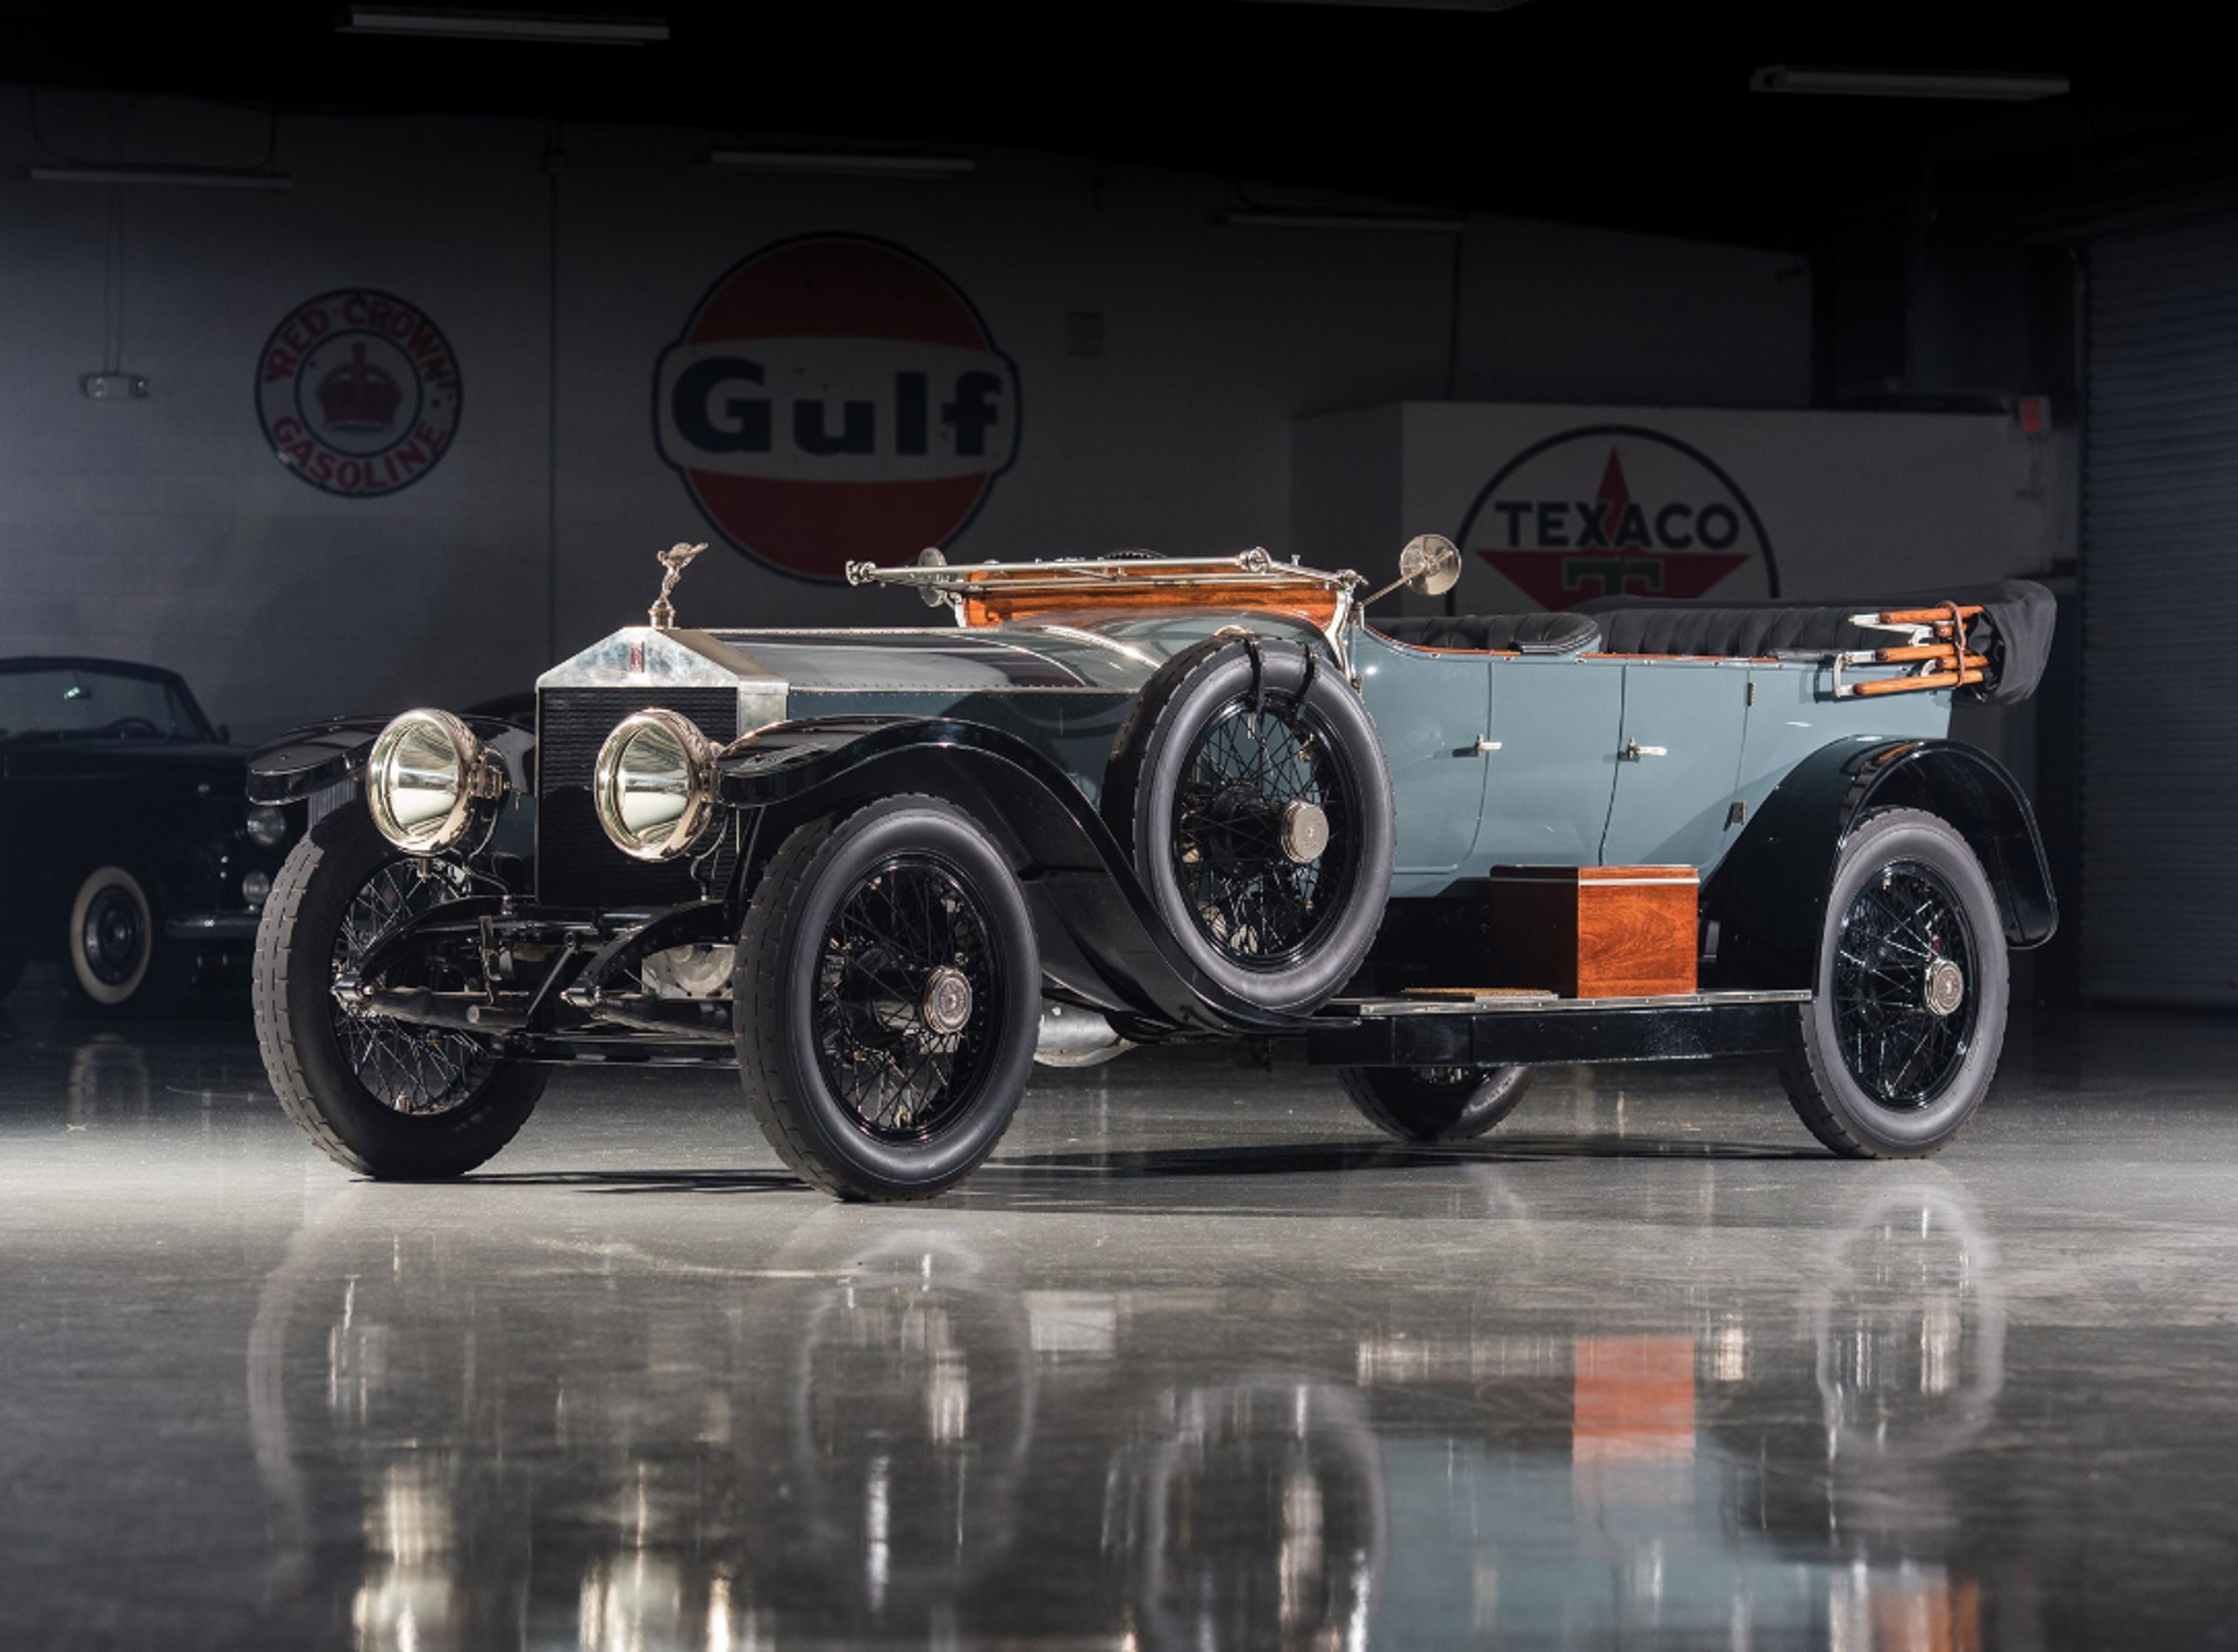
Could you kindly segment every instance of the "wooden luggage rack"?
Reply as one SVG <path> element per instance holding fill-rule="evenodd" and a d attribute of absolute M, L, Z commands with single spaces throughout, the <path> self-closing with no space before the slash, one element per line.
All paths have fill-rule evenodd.
<path fill-rule="evenodd" d="M 1968 651 L 1966 625 L 1983 611 L 1980 606 L 1953 603 L 1937 607 L 1851 615 L 1849 623 L 1858 627 L 1893 631 L 1909 639 L 1902 644 L 1877 649 L 1840 651 L 1832 656 L 1834 697 L 1865 697 L 1962 687 L 1984 682 L 1989 663 L 1986 657 Z M 1900 676 L 1864 682 L 1844 683 L 1843 670 L 1877 664 L 1904 664 L 1912 668 Z"/>

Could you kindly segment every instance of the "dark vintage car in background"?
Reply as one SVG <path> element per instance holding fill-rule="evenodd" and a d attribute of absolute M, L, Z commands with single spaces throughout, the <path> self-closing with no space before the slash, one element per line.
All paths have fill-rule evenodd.
<path fill-rule="evenodd" d="M 699 546 L 678 545 L 650 624 L 620 630 L 540 677 L 534 725 L 431 710 L 303 729 L 251 761 L 250 796 L 309 815 L 263 919 L 251 993 L 268 1070 L 281 1101 L 325 1152 L 361 1173 L 425 1180 L 471 1170 L 513 1136 L 556 1061 L 733 1065 L 771 1146 L 807 1181 L 844 1198 L 920 1199 L 956 1183 L 994 1148 L 1036 1061 L 1082 1066 L 1139 1044 L 1207 1039 L 1281 1041 L 1332 1067 L 1372 1123 L 1412 1140 L 1480 1135 L 1513 1109 L 1533 1064 L 1772 1053 L 1804 1124 L 1839 1154 L 1917 1157 L 1952 1140 L 1987 1091 L 2003 1037 L 2009 948 L 2040 944 L 2056 922 L 2054 895 L 2027 797 L 1989 756 L 1946 737 L 1953 696 L 2023 697 L 2043 667 L 2051 599 L 2024 583 L 1912 598 L 1723 606 L 1605 599 L 1569 612 L 1367 619 L 1377 595 L 1451 590 L 1458 549 L 1423 535 L 1385 588 L 1268 557 L 1143 557 L 848 570 L 851 581 L 912 587 L 953 623 L 915 629 L 705 631 L 676 627 L 667 591 Z"/>
<path fill-rule="evenodd" d="M 83 999 L 107 1011 L 166 1005 L 212 967 L 237 963 L 253 941 L 261 908 L 298 829 L 283 811 L 245 801 L 246 754 L 210 723 L 178 674 L 148 665 L 96 658 L 20 657 L 0 660 L 0 996 L 13 988 L 26 961 L 56 959 Z"/>

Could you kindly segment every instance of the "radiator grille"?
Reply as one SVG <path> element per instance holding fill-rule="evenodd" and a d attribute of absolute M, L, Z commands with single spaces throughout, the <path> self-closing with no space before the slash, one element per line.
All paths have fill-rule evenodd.
<path fill-rule="evenodd" d="M 539 695 L 538 770 L 540 784 L 537 879 L 540 900 L 555 905 L 606 909 L 648 908 L 692 900 L 699 893 L 685 861 L 647 864 L 625 855 L 608 840 L 597 821 L 590 791 L 598 753 L 607 735 L 626 717 L 654 703 L 686 717 L 717 744 L 728 743 L 737 734 L 737 692 L 729 689 L 672 689 L 659 691 L 595 688 L 546 690 Z"/>

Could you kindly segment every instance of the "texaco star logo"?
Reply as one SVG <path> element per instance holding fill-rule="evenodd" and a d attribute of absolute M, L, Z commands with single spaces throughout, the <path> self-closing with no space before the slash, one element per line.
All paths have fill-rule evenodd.
<path fill-rule="evenodd" d="M 1482 488 L 1464 521 L 1459 540 L 1483 578 L 1485 570 L 1542 608 L 1560 609 L 1600 596 L 1760 598 L 1778 594 L 1771 544 L 1754 507 L 1731 476 L 1700 451 L 1662 432 L 1609 424 L 1566 432 L 1533 445 L 1506 463 Z M 1497 605 L 1503 598 L 1486 594 L 1479 605 Z"/>

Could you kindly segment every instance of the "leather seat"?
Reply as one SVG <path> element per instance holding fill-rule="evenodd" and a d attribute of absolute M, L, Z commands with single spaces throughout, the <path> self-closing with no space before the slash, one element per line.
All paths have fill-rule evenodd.
<path fill-rule="evenodd" d="M 1573 611 L 1514 614 L 1402 617 L 1370 622 L 1374 629 L 1395 641 L 1423 647 L 1473 651 L 1567 655 L 1589 651 L 1599 642 L 1600 628 L 1592 618 Z"/>
<path fill-rule="evenodd" d="M 1903 639 L 1887 633 L 1868 631 L 1848 623 L 1851 614 L 1898 605 L 1889 599 L 1849 601 L 1838 604 L 1778 603 L 1712 605 L 1695 602 L 1618 598 L 1593 599 L 1581 605 L 1577 611 L 1594 617 L 1605 633 L 1604 651 L 1619 654 L 1733 657 L 1825 654 L 1833 651 L 1884 647 Z"/>

